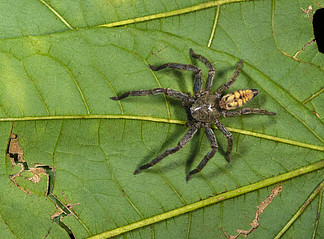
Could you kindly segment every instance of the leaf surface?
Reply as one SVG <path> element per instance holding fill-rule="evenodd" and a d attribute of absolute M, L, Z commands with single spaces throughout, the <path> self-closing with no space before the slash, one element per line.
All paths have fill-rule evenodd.
<path fill-rule="evenodd" d="M 281 182 L 284 191 L 267 206 L 261 217 L 260 226 L 248 238 L 275 238 L 323 180 L 323 76 L 324 55 L 318 52 L 315 44 L 310 44 L 297 56 L 298 60 L 292 58 L 313 36 L 311 23 L 301 9 L 318 8 L 316 1 L 170 1 L 43 1 L 20 1 L 0 2 L 2 20 L 0 24 L 0 83 L 2 90 L 0 97 L 0 144 L 4 154 L 0 166 L 0 176 L 2 193 L 0 207 L 0 229 L 4 238 L 70 238 L 61 222 L 50 219 L 58 209 L 55 197 L 65 205 L 77 203 L 61 221 L 70 228 L 76 238 L 118 236 L 133 238 L 207 238 L 224 237 L 222 229 L 233 236 L 238 228 L 248 230 L 255 215 L 256 207 L 270 195 L 274 183 Z M 227 91 L 250 88 L 259 90 L 259 95 L 245 107 L 261 107 L 278 114 L 272 117 L 258 115 L 221 119 L 222 123 L 233 133 L 234 145 L 230 164 L 223 158 L 227 145 L 227 139 L 215 129 L 219 150 L 204 169 L 186 184 L 185 175 L 196 167 L 211 147 L 202 130 L 179 152 L 168 157 L 150 169 L 134 176 L 134 170 L 178 143 L 187 130 L 185 126 L 186 115 L 181 103 L 163 95 L 127 98 L 120 101 L 113 101 L 109 98 L 131 90 L 151 89 L 161 87 L 193 93 L 193 73 L 167 69 L 155 72 L 147 68 L 148 64 L 156 66 L 169 62 L 198 65 L 203 71 L 204 84 L 208 71 L 204 65 L 189 56 L 189 47 L 209 59 L 216 69 L 213 92 L 231 77 L 239 60 L 244 59 L 242 72 L 231 89 Z M 13 121 L 14 130 L 29 167 L 39 164 L 54 167 L 55 177 L 53 182 L 42 173 L 40 183 L 33 183 L 26 178 L 34 175 L 27 171 L 15 180 L 22 188 L 31 192 L 31 196 L 19 189 L 8 177 L 21 169 L 19 165 L 15 166 L 5 154 Z M 318 213 L 322 215 L 323 202 L 321 189 L 296 222 L 284 233 L 284 238 L 319 238 L 324 232 L 323 220 L 315 219 Z M 206 202 L 228 191 L 234 193 L 210 205 Z M 48 180 L 53 188 L 52 194 L 45 196 Z M 158 216 L 172 211 L 169 218 L 157 220 Z M 242 195 L 239 190 L 246 186 L 251 188 Z M 137 223 L 123 235 L 124 227 Z M 291 180 L 280 177 L 291 172 Z M 301 176 L 293 172 L 299 168 Z M 115 234 L 101 234 L 113 230 Z M 8 14 L 8 9 L 12 9 L 13 14 Z"/>

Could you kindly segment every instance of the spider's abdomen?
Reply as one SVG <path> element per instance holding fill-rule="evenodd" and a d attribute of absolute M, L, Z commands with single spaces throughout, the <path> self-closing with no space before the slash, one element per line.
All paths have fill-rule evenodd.
<path fill-rule="evenodd" d="M 224 95 L 219 103 L 219 106 L 224 109 L 229 110 L 235 109 L 240 107 L 244 104 L 251 100 L 253 98 L 258 94 L 258 90 L 254 89 L 247 89 L 243 90 L 238 90 L 225 95 Z"/>
<path fill-rule="evenodd" d="M 216 102 L 216 96 L 214 95 L 203 95 L 195 101 L 195 103 L 190 107 L 190 111 L 193 118 L 198 121 L 208 123 L 214 122 L 217 119 L 221 117 L 221 115 L 217 110 L 215 106 Z"/>

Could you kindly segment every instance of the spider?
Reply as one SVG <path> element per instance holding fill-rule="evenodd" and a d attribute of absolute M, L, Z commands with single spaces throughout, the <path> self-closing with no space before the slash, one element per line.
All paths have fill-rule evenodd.
<path fill-rule="evenodd" d="M 218 88 L 214 94 L 211 93 L 215 71 L 211 63 L 204 56 L 196 54 L 191 48 L 189 52 L 193 58 L 198 59 L 205 64 L 208 69 L 209 69 L 205 89 L 202 89 L 202 71 L 195 65 L 175 63 L 167 63 L 157 67 L 148 65 L 151 70 L 158 71 L 167 68 L 172 68 L 182 70 L 193 71 L 195 75 L 193 94 L 180 92 L 169 88 L 158 88 L 147 90 L 142 90 L 130 91 L 118 96 L 109 98 L 113 100 L 120 100 L 130 96 L 140 96 L 164 94 L 182 102 L 182 106 L 186 109 L 188 119 L 187 126 L 190 128 L 176 146 L 168 149 L 148 163 L 135 170 L 134 174 L 138 174 L 143 170 L 150 168 L 169 155 L 175 153 L 185 146 L 203 125 L 205 133 L 211 147 L 211 149 L 205 156 L 196 168 L 188 173 L 186 177 L 187 182 L 192 176 L 202 170 L 210 159 L 214 156 L 218 148 L 217 141 L 213 130 L 211 127 L 213 123 L 227 139 L 228 143 L 225 159 L 230 163 L 230 156 L 233 146 L 233 140 L 231 132 L 220 122 L 220 117 L 233 117 L 245 114 L 277 115 L 276 113 L 257 108 L 250 108 L 236 109 L 248 102 L 258 94 L 258 90 L 252 89 L 237 90 L 222 97 L 222 92 L 232 86 L 240 73 L 243 61 L 240 61 L 231 79 L 225 84 Z"/>

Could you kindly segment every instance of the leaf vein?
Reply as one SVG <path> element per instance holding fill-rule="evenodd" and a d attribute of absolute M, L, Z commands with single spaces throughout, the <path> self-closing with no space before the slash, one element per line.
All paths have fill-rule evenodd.
<path fill-rule="evenodd" d="M 225 4 L 239 2 L 248 1 L 250 0 L 218 0 L 220 1 L 215 1 L 202 3 L 197 5 L 172 11 L 155 14 L 141 17 L 128 19 L 120 21 L 104 24 L 97 26 L 100 27 L 113 27 L 126 25 L 140 22 L 169 17 L 188 13 L 205 9 Z"/>
<path fill-rule="evenodd" d="M 314 164 L 310 165 L 270 178 L 264 180 L 253 184 L 234 189 L 234 190 L 211 197 L 188 205 L 160 214 L 151 217 L 131 224 L 108 231 L 102 233 L 89 238 L 90 239 L 108 238 L 122 234 L 126 232 L 130 231 L 159 222 L 178 216 L 186 214 L 198 209 L 204 208 L 207 206 L 232 198 L 251 192 L 267 187 L 274 184 L 278 183 L 315 171 L 322 169 L 324 166 L 324 160 L 323 160 Z"/>
<path fill-rule="evenodd" d="M 218 21 L 220 9 L 220 7 L 221 6 L 217 5 L 216 10 L 214 21 L 210 37 L 210 39 L 209 39 L 207 47 L 210 47 L 212 43 L 212 41 L 214 37 Z"/>
<path fill-rule="evenodd" d="M 47 8 L 57 16 L 63 23 L 65 25 L 71 30 L 75 29 L 60 15 L 60 14 L 46 2 L 44 0 L 40 0 L 40 2 L 44 4 Z"/>
<path fill-rule="evenodd" d="M 24 64 L 22 63 L 25 73 L 27 76 L 29 80 L 30 80 L 34 87 L 36 92 L 40 99 L 48 115 L 50 115 L 50 114 L 47 104 L 46 105 L 45 101 L 41 95 L 41 92 L 37 87 L 31 76 L 29 75 L 26 68 Z"/>
<path fill-rule="evenodd" d="M 121 194 L 125 197 L 126 200 L 136 212 L 140 217 L 142 219 L 144 218 L 143 214 L 140 211 L 132 201 L 123 189 L 122 187 L 116 178 L 114 174 L 111 166 L 109 162 L 109 158 L 107 154 L 105 152 L 103 148 L 102 148 L 100 144 L 99 146 L 101 150 L 105 156 L 106 160 L 105 160 L 111 176 L 113 181 L 119 190 Z"/>

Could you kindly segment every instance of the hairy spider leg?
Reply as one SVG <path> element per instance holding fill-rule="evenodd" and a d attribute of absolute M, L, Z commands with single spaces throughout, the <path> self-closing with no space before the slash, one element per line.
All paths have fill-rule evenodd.
<path fill-rule="evenodd" d="M 241 59 L 231 79 L 232 80 L 230 80 L 226 83 L 217 89 L 216 94 L 215 92 L 216 97 L 219 101 L 220 98 L 221 100 L 222 92 L 225 90 L 231 87 L 235 82 L 239 74 L 240 74 L 243 61 L 242 59 Z"/>
<path fill-rule="evenodd" d="M 156 88 L 154 89 L 148 90 L 144 90 L 130 91 L 125 93 L 120 96 L 112 97 L 110 97 L 110 99 L 115 100 L 120 100 L 125 98 L 129 96 L 142 96 L 151 95 L 164 94 L 181 101 L 184 102 L 189 102 L 191 98 L 190 96 L 185 93 L 180 92 L 172 89 L 164 88 Z"/>
<path fill-rule="evenodd" d="M 242 108 L 244 109 L 240 109 L 233 111 L 222 111 L 223 116 L 226 117 L 233 117 L 246 114 L 252 114 L 269 115 L 276 115 L 276 113 L 274 112 L 270 112 L 266 110 L 258 108 Z"/>
<path fill-rule="evenodd" d="M 202 85 L 202 74 L 201 69 L 193 65 L 188 64 L 172 63 L 167 63 L 157 67 L 150 65 L 147 66 L 152 69 L 154 71 L 158 71 L 160 70 L 168 67 L 171 68 L 182 70 L 194 71 L 195 73 L 194 89 L 194 93 L 198 93 L 201 89 Z"/>
<path fill-rule="evenodd" d="M 186 133 L 183 137 L 179 142 L 176 147 L 170 148 L 158 156 L 149 163 L 142 166 L 135 170 L 134 174 L 137 174 L 141 172 L 142 170 L 147 169 L 153 166 L 169 155 L 175 153 L 185 146 L 193 137 L 197 132 L 199 128 L 200 128 L 202 123 L 200 122 L 196 122 L 191 127 Z"/>
<path fill-rule="evenodd" d="M 215 71 L 212 64 L 204 57 L 198 54 L 196 54 L 190 47 L 190 51 L 189 51 L 193 58 L 196 58 L 205 64 L 208 69 L 209 69 L 205 89 L 209 91 L 210 90 L 211 90 L 213 83 Z"/>
<path fill-rule="evenodd" d="M 233 146 L 233 140 L 231 132 L 217 119 L 216 118 L 215 124 L 216 126 L 224 136 L 228 139 L 228 143 L 227 150 L 225 155 L 225 159 L 229 162 L 230 162 L 230 158 L 229 156 L 232 150 Z"/>
<path fill-rule="evenodd" d="M 216 138 L 214 132 L 210 127 L 211 127 L 211 125 L 210 123 L 206 123 L 204 124 L 205 132 L 206 136 L 210 143 L 212 150 L 208 152 L 200 163 L 197 167 L 197 168 L 189 172 L 187 176 L 186 177 L 186 181 L 188 181 L 192 175 L 197 173 L 201 171 L 212 157 L 214 156 L 218 148 L 218 146 Z"/>

